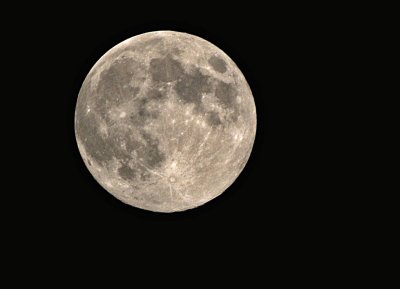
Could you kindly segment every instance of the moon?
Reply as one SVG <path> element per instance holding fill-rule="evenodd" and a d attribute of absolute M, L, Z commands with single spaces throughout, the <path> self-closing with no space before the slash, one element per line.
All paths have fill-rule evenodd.
<path fill-rule="evenodd" d="M 75 134 L 79 151 L 88 170 L 102 187 L 119 200 L 134 207 L 156 212 L 171 212 L 182 211 L 200 206 L 220 195 L 235 181 L 249 159 L 255 139 L 257 118 L 253 95 L 245 78 L 235 63 L 220 49 L 202 38 L 186 33 L 170 31 L 156 31 L 138 35 L 119 43 L 103 55 L 95 64 L 86 77 L 79 92 L 75 112 Z"/>

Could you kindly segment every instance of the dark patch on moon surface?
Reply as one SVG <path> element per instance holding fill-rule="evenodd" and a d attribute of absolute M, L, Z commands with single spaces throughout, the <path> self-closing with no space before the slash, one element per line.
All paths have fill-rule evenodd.
<path fill-rule="evenodd" d="M 236 90 L 232 84 L 230 84 L 223 82 L 218 82 L 215 91 L 215 95 L 216 97 L 225 108 L 231 108 L 234 106 L 235 102 L 236 94 Z"/>
<path fill-rule="evenodd" d="M 165 156 L 160 150 L 158 146 L 159 145 L 159 141 L 157 137 L 155 137 L 143 130 L 141 130 L 141 134 L 146 143 L 146 153 L 144 154 L 146 157 L 146 162 L 149 166 L 150 168 L 154 168 L 161 165 L 166 158 Z"/>
<path fill-rule="evenodd" d="M 207 119 L 206 117 L 207 122 L 210 126 L 215 127 L 221 125 L 221 120 L 218 114 L 218 113 L 211 111 L 209 112 L 207 112 Z"/>
<path fill-rule="evenodd" d="M 141 136 L 143 139 L 144 145 L 128 131 L 125 131 L 119 127 L 114 127 L 109 130 L 109 136 L 100 133 L 99 129 L 98 122 L 92 114 L 78 120 L 76 125 L 81 135 L 86 136 L 81 139 L 89 156 L 98 163 L 107 166 L 108 162 L 115 158 L 124 161 L 131 160 L 133 151 L 137 151 L 139 156 L 142 157 L 144 162 L 152 168 L 161 164 L 165 157 L 158 147 L 159 142 L 157 138 L 144 131 L 141 131 Z M 120 145 L 123 141 L 125 144 L 125 148 Z"/>
<path fill-rule="evenodd" d="M 179 61 L 173 59 L 171 55 L 168 55 L 162 58 L 155 58 L 150 61 L 150 72 L 154 81 L 159 82 L 171 82 L 176 80 L 183 74 L 183 69 Z"/>
<path fill-rule="evenodd" d="M 144 97 L 138 99 L 136 102 L 137 111 L 136 109 L 129 117 L 132 124 L 142 125 L 151 120 L 157 119 L 159 117 L 160 113 L 159 109 L 155 106 L 160 102 L 166 102 L 166 95 L 159 90 L 153 88 L 149 88 L 149 90 L 145 93 Z"/>
<path fill-rule="evenodd" d="M 93 114 L 86 115 L 82 114 L 80 118 L 76 122 L 76 128 L 80 135 L 82 136 L 81 139 L 89 156 L 95 160 L 99 163 L 103 163 L 109 161 L 112 157 L 112 151 L 107 149 L 108 145 L 106 141 L 99 135 L 98 128 L 98 123 Z"/>
<path fill-rule="evenodd" d="M 225 61 L 218 57 L 214 56 L 210 57 L 212 58 L 209 58 L 208 62 L 212 67 L 215 71 L 222 73 L 226 72 L 227 70 Z"/>
<path fill-rule="evenodd" d="M 135 176 L 135 173 L 133 169 L 127 165 L 126 164 L 122 164 L 121 167 L 118 168 L 118 173 L 121 177 L 122 178 L 126 180 L 133 180 Z"/>
<path fill-rule="evenodd" d="M 112 108 L 120 105 L 134 97 L 139 93 L 140 89 L 141 88 L 132 86 L 129 83 L 133 76 L 139 74 L 137 67 L 141 68 L 136 62 L 129 58 L 127 59 L 120 59 L 112 63 L 112 65 L 106 70 L 101 73 L 97 90 L 96 108 L 103 116 Z"/>
<path fill-rule="evenodd" d="M 144 103 L 143 101 L 139 108 L 138 115 L 139 113 L 139 118 L 143 123 L 150 119 L 156 119 L 159 114 L 160 113 L 156 110 L 151 110 L 145 105 L 145 101 Z"/>
<path fill-rule="evenodd" d="M 79 148 L 89 169 L 98 181 L 114 196 L 134 206 L 154 211 L 165 212 L 181 211 L 201 205 L 222 193 L 235 179 L 247 161 L 254 140 L 256 123 L 254 102 L 246 81 L 236 83 L 240 70 L 217 48 L 186 34 L 171 32 L 150 33 L 140 41 L 130 40 L 110 50 L 90 71 L 80 90 L 75 113 L 75 131 Z"/>
<path fill-rule="evenodd" d="M 138 118 L 139 122 L 143 123 L 151 119 L 156 119 L 160 113 L 157 109 L 151 108 L 149 105 L 149 101 L 150 103 L 152 99 L 151 97 L 147 97 L 139 100 L 138 103 Z M 157 94 L 153 94 L 154 97 L 159 97 L 159 95 Z M 133 117 L 135 118 L 135 116 L 137 117 L 135 114 Z"/>
<path fill-rule="evenodd" d="M 166 95 L 159 90 L 155 89 L 151 89 L 146 93 L 147 99 L 152 100 L 153 100 L 157 101 L 166 97 Z"/>
<path fill-rule="evenodd" d="M 141 144 L 130 131 L 126 132 L 125 133 L 125 143 L 126 151 L 130 154 L 128 155 L 132 156 L 132 153 L 141 148 Z"/>
<path fill-rule="evenodd" d="M 209 81 L 209 76 L 203 74 L 200 70 L 196 68 L 191 74 L 186 73 L 181 76 L 176 84 L 175 89 L 177 93 L 178 98 L 187 104 L 194 104 L 196 109 L 200 111 L 202 107 L 202 99 L 203 93 L 211 92 L 211 87 Z"/>

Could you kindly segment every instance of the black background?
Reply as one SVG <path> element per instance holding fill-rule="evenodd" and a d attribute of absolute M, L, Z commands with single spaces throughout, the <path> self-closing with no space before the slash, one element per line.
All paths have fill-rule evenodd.
<path fill-rule="evenodd" d="M 150 3 L 149 7 L 127 6 L 102 6 L 85 9 L 70 6 L 48 7 L 40 13 L 32 14 L 26 22 L 21 43 L 10 48 L 26 57 L 25 83 L 17 85 L 18 91 L 26 96 L 23 107 L 28 118 L 24 122 L 26 132 L 22 142 L 13 143 L 23 152 L 21 159 L 31 165 L 26 182 L 18 180 L 17 207 L 9 218 L 21 220 L 20 225 L 12 227 L 30 239 L 28 251 L 60 254 L 65 257 L 79 258 L 89 253 L 95 258 L 102 258 L 108 254 L 124 258 L 125 254 L 153 256 L 166 256 L 166 260 L 177 258 L 199 258 L 212 250 L 217 261 L 220 253 L 232 259 L 242 257 L 266 259 L 272 256 L 303 252 L 301 248 L 324 245 L 324 240 L 335 238 L 330 233 L 341 214 L 333 207 L 344 200 L 335 186 L 335 173 L 327 165 L 337 156 L 331 146 L 336 141 L 329 135 L 329 117 L 336 93 L 331 67 L 337 65 L 342 47 L 333 40 L 337 37 L 337 23 L 324 8 L 317 13 L 304 6 L 266 7 L 232 3 L 223 8 L 199 2 L 176 7 L 169 4 Z M 120 42 L 135 35 L 156 30 L 176 30 L 200 36 L 219 47 L 231 57 L 242 71 L 252 89 L 257 111 L 257 134 L 252 154 L 245 168 L 238 178 L 222 195 L 198 208 L 178 213 L 166 214 L 149 212 L 126 205 L 114 198 L 97 183 L 86 168 L 79 154 L 74 135 L 74 110 L 80 87 L 89 70 L 104 53 Z"/>

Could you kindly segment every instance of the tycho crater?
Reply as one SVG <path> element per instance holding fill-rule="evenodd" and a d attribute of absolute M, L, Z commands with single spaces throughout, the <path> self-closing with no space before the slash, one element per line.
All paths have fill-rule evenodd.
<path fill-rule="evenodd" d="M 75 134 L 79 150 L 88 169 L 101 186 L 118 199 L 132 206 L 156 212 L 170 212 L 187 210 L 202 205 L 224 192 L 235 180 L 243 169 L 251 153 L 256 133 L 256 111 L 252 93 L 243 75 L 237 66 L 223 51 L 204 39 L 185 33 L 169 31 L 158 31 L 139 35 L 126 40 L 115 46 L 99 59 L 85 78 L 78 96 L 75 113 Z"/>

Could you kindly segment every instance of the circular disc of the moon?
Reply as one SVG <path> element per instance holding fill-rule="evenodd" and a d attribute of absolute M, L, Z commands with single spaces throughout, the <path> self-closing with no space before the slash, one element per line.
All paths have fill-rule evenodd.
<path fill-rule="evenodd" d="M 102 56 L 89 72 L 80 89 L 75 112 L 75 134 L 79 150 L 88 169 L 101 186 L 121 201 L 138 208 L 160 212 L 182 211 L 202 205 L 224 192 L 236 179 L 244 167 L 251 153 L 256 133 L 256 113 L 254 101 L 250 88 L 238 67 L 224 52 L 204 39 L 185 33 L 166 31 L 158 31 L 139 35 L 121 42 Z"/>

